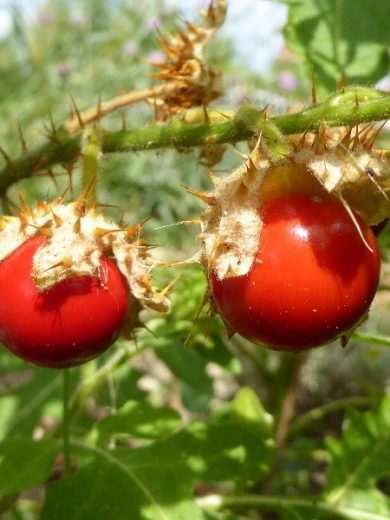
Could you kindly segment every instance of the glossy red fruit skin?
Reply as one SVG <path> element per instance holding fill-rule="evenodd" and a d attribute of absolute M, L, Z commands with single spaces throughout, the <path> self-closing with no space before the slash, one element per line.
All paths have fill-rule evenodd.
<path fill-rule="evenodd" d="M 260 240 L 260 246 L 252 267 L 248 275 L 219 280 L 213 272 L 208 275 L 214 303 L 228 327 L 246 338 L 276 350 L 298 351 L 328 343 L 342 335 L 358 323 L 365 315 L 376 293 L 380 271 L 380 256 L 375 238 L 371 230 L 360 218 L 356 217 L 363 234 L 372 251 L 364 243 L 354 223 L 341 203 L 329 196 L 305 195 L 295 193 L 280 196 L 265 203 L 262 213 L 264 225 Z"/>
<path fill-rule="evenodd" d="M 6 258 L 0 262 L 0 341 L 15 354 L 25 360 L 40 366 L 58 368 L 79 365 L 97 356 L 106 350 L 117 338 L 127 314 L 129 303 L 129 292 L 127 284 L 115 263 L 107 257 L 101 257 L 100 272 L 101 280 L 95 277 L 85 276 L 71 278 L 60 282 L 47 291 L 39 292 L 31 275 L 33 256 L 36 251 L 45 241 L 45 237 L 35 237 L 27 241 Z"/>

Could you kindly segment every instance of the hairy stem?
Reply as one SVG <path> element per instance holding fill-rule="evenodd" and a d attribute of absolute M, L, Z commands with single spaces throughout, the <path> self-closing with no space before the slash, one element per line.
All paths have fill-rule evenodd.
<path fill-rule="evenodd" d="M 196 147 L 208 144 L 234 143 L 245 140 L 261 132 L 263 128 L 273 125 L 284 134 L 302 133 L 308 130 L 314 130 L 325 124 L 329 126 L 348 126 L 375 121 L 380 121 L 390 117 L 390 94 L 365 88 L 357 87 L 335 93 L 324 102 L 308 107 L 300 112 L 277 116 L 266 119 L 264 111 L 250 106 L 240 108 L 233 117 L 221 123 L 221 113 L 211 113 L 210 122 L 196 122 L 203 121 L 199 117 L 177 118 L 165 123 L 154 123 L 138 129 L 114 132 L 101 131 L 103 153 L 113 153 L 168 148 Z M 79 157 L 82 145 L 80 135 L 71 135 L 62 126 L 48 142 L 33 150 L 27 151 L 15 159 L 8 159 L 5 165 L 0 172 L 0 193 L 4 193 L 9 186 L 17 181 L 58 164 L 70 163 Z"/>

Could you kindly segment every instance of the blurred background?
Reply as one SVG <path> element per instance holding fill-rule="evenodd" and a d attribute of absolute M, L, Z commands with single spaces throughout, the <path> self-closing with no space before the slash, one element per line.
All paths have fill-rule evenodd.
<path fill-rule="evenodd" d="M 196 22 L 199 8 L 207 6 L 207 1 L 151 0 L 17 0 L 0 2 L 0 144 L 12 158 L 21 153 L 17 124 L 21 125 L 29 148 L 44 142 L 50 111 L 56 124 L 61 124 L 70 116 L 70 93 L 82 111 L 92 106 L 98 99 L 107 100 L 126 90 L 145 88 L 154 83 L 152 62 L 161 59 L 156 30 L 171 34 L 186 17 Z M 178 398 L 186 414 L 206 414 L 228 401 L 242 384 L 248 384 L 257 390 L 267 409 L 275 410 L 289 383 L 291 359 L 252 345 L 237 337 L 228 343 L 221 322 L 204 314 L 193 324 L 206 287 L 200 269 L 186 267 L 179 270 L 180 277 L 173 293 L 173 311 L 169 317 L 145 316 L 153 335 L 144 330 L 139 336 L 139 357 L 135 345 L 127 345 L 132 364 L 121 364 L 92 398 L 78 428 L 87 429 L 91 421 L 125 402 L 126 398 L 148 397 L 154 402 L 177 405 Z M 310 101 L 311 81 L 299 58 L 284 45 L 283 28 L 287 19 L 286 6 L 274 1 L 232 0 L 226 24 L 208 47 L 208 61 L 223 71 L 225 94 L 213 105 L 221 109 L 238 107 L 249 102 L 261 106 L 270 105 L 274 114 L 303 106 Z M 200 203 L 183 189 L 183 185 L 198 189 L 209 188 L 209 182 L 195 150 L 179 153 L 175 150 L 104 156 L 98 190 L 98 200 L 118 206 L 109 211 L 113 217 L 122 217 L 130 224 L 153 215 L 145 230 L 145 239 L 158 247 L 160 257 L 174 259 L 187 258 L 196 251 L 197 226 L 181 226 L 174 223 L 196 218 L 202 209 Z M 386 252 L 390 237 L 386 230 L 381 237 L 384 267 L 381 288 L 367 322 L 361 328 L 362 335 L 351 340 L 345 350 L 338 344 L 323 347 L 311 352 L 304 363 L 297 402 L 298 410 L 304 411 L 339 398 L 349 398 L 363 408 L 379 395 L 390 390 L 390 349 L 361 340 L 376 334 L 390 337 L 390 283 Z M 0 437 L 14 431 L 44 431 L 51 428 L 61 413 L 60 383 L 57 373 L 29 367 L 0 349 Z M 7 190 L 8 204 L 17 203 L 19 191 L 32 203 L 37 198 L 53 198 L 70 183 L 66 173 L 59 168 L 55 180 L 39 176 L 23 180 Z M 321 487 L 323 482 L 321 459 L 313 471 L 308 471 L 309 462 L 301 459 L 288 466 L 279 485 L 303 492 Z M 313 450 L 324 434 L 335 435 L 340 432 L 342 414 L 318 425 L 299 448 Z M 147 104 L 139 104 L 123 111 L 129 128 L 144 124 L 153 118 L 152 110 Z M 231 170 L 241 159 L 229 148 L 217 170 Z M 104 119 L 103 128 L 119 130 L 123 120 L 114 114 Z M 156 278 L 162 283 L 173 279 L 176 273 L 156 270 Z M 100 361 L 82 368 L 84 376 L 100 366 Z M 78 174 L 76 169 L 72 178 L 73 189 L 77 194 Z M 379 85 L 388 89 L 389 81 L 384 77 Z M 385 131 L 380 141 L 387 147 L 388 139 Z M 187 337 L 190 348 L 182 349 Z M 75 383 L 82 376 L 74 373 Z"/>

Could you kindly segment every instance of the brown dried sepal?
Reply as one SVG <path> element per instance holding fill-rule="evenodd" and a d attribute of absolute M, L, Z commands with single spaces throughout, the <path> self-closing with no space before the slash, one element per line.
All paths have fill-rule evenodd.
<path fill-rule="evenodd" d="M 40 202 L 34 210 L 24 205 L 18 217 L 5 217 L 1 220 L 0 243 L 0 260 L 6 257 L 31 237 L 42 235 L 47 237 L 46 242 L 39 248 L 34 256 L 32 275 L 40 291 L 47 290 L 59 282 L 68 278 L 85 275 L 99 277 L 100 256 L 104 255 L 114 258 L 116 264 L 127 281 L 131 295 L 140 305 L 159 311 L 168 311 L 169 303 L 165 291 L 158 291 L 151 283 L 149 275 L 154 263 L 148 247 L 140 244 L 139 235 L 141 225 L 121 229 L 113 222 L 106 220 L 102 215 L 95 213 L 94 209 L 87 209 L 83 200 L 65 204 L 59 199 L 50 204 Z M 131 320 L 136 320 L 132 315 Z"/>
<path fill-rule="evenodd" d="M 185 22 L 185 30 L 179 31 L 175 35 L 164 37 L 160 35 L 159 40 L 161 48 L 165 55 L 164 61 L 152 64 L 160 70 L 153 75 L 158 79 L 173 85 L 175 88 L 169 89 L 158 97 L 150 99 L 150 103 L 155 107 L 157 119 L 164 120 L 181 111 L 196 106 L 206 106 L 214 99 L 222 95 L 223 91 L 221 73 L 212 67 L 206 66 L 203 54 L 205 46 L 218 28 L 222 25 L 225 19 L 227 7 L 227 0 L 213 0 L 206 11 L 202 13 L 203 19 L 203 24 L 195 25 L 189 22 Z"/>

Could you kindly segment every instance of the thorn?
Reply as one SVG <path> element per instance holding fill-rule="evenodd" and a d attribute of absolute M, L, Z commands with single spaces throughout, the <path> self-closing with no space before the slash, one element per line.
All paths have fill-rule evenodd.
<path fill-rule="evenodd" d="M 115 204 L 111 204 L 103 203 L 96 201 L 94 205 L 95 208 L 108 208 L 119 209 L 120 207 L 120 206 Z"/>
<path fill-rule="evenodd" d="M 192 324 L 189 332 L 184 342 L 184 346 L 188 345 L 195 327 L 199 321 L 200 316 L 203 310 L 208 303 L 209 303 L 210 299 L 209 291 L 206 291 L 203 296 L 201 301 L 195 313 L 195 315 L 192 320 Z"/>
<path fill-rule="evenodd" d="M 97 109 L 96 107 L 97 118 L 100 119 L 101 113 L 101 107 L 102 103 L 101 94 L 100 92 L 98 96 Z"/>
<path fill-rule="evenodd" d="M 67 164 L 63 167 L 65 167 L 66 173 L 69 179 L 69 184 L 67 188 L 65 193 L 69 190 L 71 194 L 71 198 L 74 199 L 73 185 L 72 181 L 73 165 L 71 164 Z"/>
<path fill-rule="evenodd" d="M 312 72 L 312 80 L 311 89 L 312 103 L 313 105 L 317 104 L 317 89 L 316 84 L 315 69 L 313 65 Z"/>
<path fill-rule="evenodd" d="M 359 106 L 359 101 L 357 91 L 357 89 L 355 89 L 355 108 L 358 108 Z"/>
<path fill-rule="evenodd" d="M 70 98 L 74 114 L 73 115 L 75 114 L 77 118 L 79 126 L 80 129 L 84 128 L 84 123 L 81 117 L 80 111 L 79 110 L 72 95 L 70 93 Z"/>
<path fill-rule="evenodd" d="M 44 236 L 49 237 L 49 238 L 53 236 L 53 231 L 51 228 L 42 226 L 38 226 L 34 224 L 30 223 L 27 222 L 28 225 L 36 229 Z"/>
<path fill-rule="evenodd" d="M 48 175 L 54 184 L 57 190 L 58 188 L 59 190 L 59 186 L 56 178 L 55 175 L 51 169 L 50 168 L 46 171 L 46 175 Z"/>
<path fill-rule="evenodd" d="M 306 129 L 305 131 L 302 135 L 298 143 L 298 149 L 300 149 L 304 148 L 306 140 L 307 134 L 308 131 Z"/>
<path fill-rule="evenodd" d="M 50 210 L 53 216 L 53 217 L 56 227 L 60 227 L 62 225 L 63 221 L 53 210 L 50 206 Z"/>
<path fill-rule="evenodd" d="M 177 281 L 180 279 L 180 275 L 173 280 L 157 295 L 164 299 L 165 297 L 169 292 Z"/>
<path fill-rule="evenodd" d="M 3 148 L 3 147 L 0 146 L 0 153 L 3 157 L 7 164 L 8 165 L 12 165 L 12 160 L 11 158 Z"/>
<path fill-rule="evenodd" d="M 147 216 L 149 217 L 144 218 L 141 222 L 133 226 L 123 229 L 126 233 L 125 238 L 126 236 L 126 240 L 131 241 L 135 236 L 139 236 L 140 233 L 145 224 L 153 218 L 152 216 Z"/>
<path fill-rule="evenodd" d="M 238 150 L 235 145 L 233 145 L 233 149 L 236 154 L 242 159 L 245 161 L 248 161 L 249 157 L 248 155 Z"/>
<path fill-rule="evenodd" d="M 227 338 L 229 342 L 237 332 L 225 322 L 224 323 L 226 328 L 227 334 Z"/>
<path fill-rule="evenodd" d="M 345 88 L 345 76 L 344 72 L 342 72 L 338 81 L 337 85 L 336 90 L 344 92 Z"/>
<path fill-rule="evenodd" d="M 17 122 L 19 137 L 21 143 L 22 151 L 25 152 L 27 151 L 27 147 L 23 132 L 20 121 L 18 120 Z"/>
<path fill-rule="evenodd" d="M 339 144 L 347 149 L 348 149 L 351 142 L 351 139 L 352 127 L 349 127 L 346 133 L 342 139 Z"/>
<path fill-rule="evenodd" d="M 60 261 L 41 271 L 39 272 L 43 273 L 58 267 L 64 267 L 67 269 L 71 267 L 72 267 L 73 263 L 71 258 L 69 257 L 65 257 Z"/>
<path fill-rule="evenodd" d="M 184 186 L 185 190 L 190 194 L 200 199 L 206 203 L 207 204 L 212 206 L 216 205 L 216 201 L 217 203 L 216 197 L 205 192 L 198 191 L 193 189 L 189 187 Z"/>
<path fill-rule="evenodd" d="M 374 131 L 370 138 L 365 142 L 365 148 L 370 151 L 371 151 L 375 143 L 375 142 L 379 135 L 382 130 L 386 124 L 387 122 L 387 120 L 386 120 L 378 127 L 376 131 Z"/>
<path fill-rule="evenodd" d="M 124 111 L 121 111 L 120 114 L 122 124 L 121 125 L 121 131 L 125 132 L 127 129 L 126 116 Z"/>
<path fill-rule="evenodd" d="M 326 126 L 321 124 L 315 136 L 312 146 L 312 148 L 314 148 L 316 155 L 320 155 L 323 154 L 323 153 L 326 148 Z"/>
<path fill-rule="evenodd" d="M 58 141 L 57 129 L 56 128 L 54 121 L 53 115 L 51 110 L 50 108 L 49 112 L 50 132 L 54 140 Z"/>
<path fill-rule="evenodd" d="M 23 213 L 31 217 L 33 216 L 33 213 L 26 201 L 22 193 L 18 192 L 18 197 L 21 205 L 20 209 L 21 213 Z"/>
<path fill-rule="evenodd" d="M 77 234 L 80 234 L 81 230 L 81 221 L 82 217 L 80 214 L 76 219 L 73 225 L 73 232 Z"/>
<path fill-rule="evenodd" d="M 60 196 L 59 196 L 53 201 L 53 205 L 59 205 L 63 203 L 64 199 L 68 192 L 70 188 L 70 186 L 67 186 Z"/>
<path fill-rule="evenodd" d="M 204 116 L 205 122 L 207 124 L 211 123 L 210 122 L 210 119 L 208 114 L 206 105 L 203 102 L 202 104 L 202 108 Z"/>
<path fill-rule="evenodd" d="M 89 184 L 84 190 L 84 191 L 81 196 L 81 199 L 84 200 L 85 205 L 87 200 L 88 200 L 88 196 L 91 190 L 95 187 L 97 179 L 95 175 L 91 180 Z"/>
<path fill-rule="evenodd" d="M 214 110 L 214 112 L 223 117 L 229 120 L 230 118 L 231 120 L 231 116 L 227 116 L 229 115 L 222 113 L 224 112 L 220 112 L 219 110 Z"/>
<path fill-rule="evenodd" d="M 157 337 L 153 330 L 149 327 L 141 320 L 138 317 L 135 324 L 136 329 L 137 328 L 140 328 L 145 330 L 148 332 L 156 339 Z"/>
<path fill-rule="evenodd" d="M 199 219 L 195 219 L 191 220 L 187 220 L 181 221 L 171 224 L 160 226 L 153 228 L 153 230 L 158 230 L 176 226 L 181 225 L 193 225 L 191 224 L 199 225 L 201 224 L 201 220 Z"/>
<path fill-rule="evenodd" d="M 362 145 L 364 145 L 367 140 L 372 133 L 374 129 L 374 124 L 372 123 L 370 124 L 368 124 L 361 127 L 358 133 L 359 139 Z"/>
<path fill-rule="evenodd" d="M 40 170 L 46 165 L 47 161 L 47 159 L 45 158 L 40 158 L 37 162 L 32 171 L 32 175 L 33 175 Z"/>

